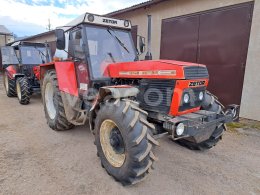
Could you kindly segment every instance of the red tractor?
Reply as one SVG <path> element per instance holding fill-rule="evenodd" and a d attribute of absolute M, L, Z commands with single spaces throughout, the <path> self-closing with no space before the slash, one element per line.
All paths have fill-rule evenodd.
<path fill-rule="evenodd" d="M 86 13 L 62 29 L 56 29 L 57 49 L 56 55 L 61 59 L 40 66 L 40 80 L 45 114 L 49 127 L 58 131 L 71 129 L 76 125 L 83 125 L 88 117 L 91 131 L 95 137 L 95 144 L 97 148 L 97 154 L 100 158 L 102 165 L 109 174 L 124 185 L 134 184 L 144 179 L 153 167 L 153 163 L 157 160 L 152 149 L 159 144 L 157 139 L 163 135 L 169 135 L 171 139 L 191 149 L 200 150 L 210 149 L 219 142 L 226 128 L 225 123 L 230 122 L 238 117 L 238 106 L 234 105 L 225 111 L 215 96 L 206 91 L 209 80 L 209 75 L 205 65 L 167 60 L 156 60 L 138 61 L 138 56 L 131 35 L 131 21 L 114 19 Z M 144 38 L 140 37 L 140 50 L 144 50 Z"/>
<path fill-rule="evenodd" d="M 50 52 L 49 47 L 45 44 L 41 43 L 37 43 L 23 42 L 19 41 L 14 43 L 10 46 L 1 47 L 1 52 L 2 62 L 4 70 L 4 85 L 6 93 L 8 97 L 18 97 L 20 104 L 25 105 L 29 104 L 30 100 L 30 96 L 34 93 L 40 93 L 40 83 L 37 77 L 39 73 L 39 64 L 46 63 L 50 61 Z"/>

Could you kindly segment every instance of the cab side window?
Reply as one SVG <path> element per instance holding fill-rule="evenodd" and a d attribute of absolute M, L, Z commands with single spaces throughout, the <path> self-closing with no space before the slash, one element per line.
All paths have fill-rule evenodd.
<path fill-rule="evenodd" d="M 83 46 L 82 31 L 83 30 L 74 30 L 76 31 L 72 31 L 70 35 L 69 48 L 69 53 L 73 54 L 76 57 L 81 59 L 85 59 L 85 55 Z"/>

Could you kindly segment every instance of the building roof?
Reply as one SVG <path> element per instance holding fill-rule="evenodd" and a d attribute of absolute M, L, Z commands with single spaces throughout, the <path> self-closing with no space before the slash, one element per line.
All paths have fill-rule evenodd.
<path fill-rule="evenodd" d="M 9 35 L 13 34 L 3 25 L 0 25 L 0 34 Z"/>
<path fill-rule="evenodd" d="M 50 30 L 52 31 L 49 31 L 42 33 L 31 36 L 22 37 L 18 38 L 17 38 L 12 42 L 8 44 L 11 45 L 16 42 L 21 41 L 30 41 L 36 38 L 51 34 L 54 34 L 55 32 L 55 30 Z"/>
<path fill-rule="evenodd" d="M 19 40 L 21 41 L 26 41 L 40 37 L 51 34 L 54 34 L 55 32 L 55 30 L 52 30 L 42 33 L 31 36 L 26 37 L 22 39 Z"/>
<path fill-rule="evenodd" d="M 145 2 L 134 5 L 130 7 L 119 10 L 106 14 L 105 15 L 105 16 L 110 17 L 112 17 L 122 13 L 133 11 L 137 9 L 144 8 L 146 8 L 152 5 L 160 3 L 164 1 L 169 1 L 167 0 L 148 0 L 150 1 L 145 1 Z"/>

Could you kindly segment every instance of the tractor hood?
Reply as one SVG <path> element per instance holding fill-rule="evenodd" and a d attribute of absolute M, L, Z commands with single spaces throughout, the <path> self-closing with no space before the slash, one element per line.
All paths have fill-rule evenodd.
<path fill-rule="evenodd" d="M 145 78 L 168 79 L 192 79 L 187 77 L 186 70 L 190 70 L 188 72 L 193 74 L 194 78 L 208 78 L 208 72 L 206 66 L 201 64 L 197 64 L 185 62 L 169 60 L 153 60 L 149 61 L 143 61 L 129 62 L 110 64 L 108 67 L 108 73 L 111 78 Z"/>

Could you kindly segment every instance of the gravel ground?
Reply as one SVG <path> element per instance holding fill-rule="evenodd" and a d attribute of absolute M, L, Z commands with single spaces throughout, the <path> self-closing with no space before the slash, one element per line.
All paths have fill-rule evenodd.
<path fill-rule="evenodd" d="M 252 129 L 245 131 L 231 131 L 226 132 L 222 141 L 214 148 L 205 152 L 197 152 L 191 151 L 180 146 L 170 140 L 166 137 L 160 140 L 161 147 L 156 149 L 156 153 L 160 160 L 156 163 L 154 172 L 143 182 L 133 186 L 124 187 L 115 181 L 101 168 L 99 159 L 96 155 L 96 149 L 93 143 L 94 140 L 87 126 L 82 126 L 66 132 L 57 132 L 53 131 L 47 126 L 43 111 L 40 96 L 32 96 L 31 103 L 27 106 L 23 106 L 19 104 L 16 98 L 9 98 L 5 95 L 2 82 L 2 78 L 0 78 L 0 188 L 0 194 L 57 194 L 74 194 L 260 194 L 260 131 Z"/>

